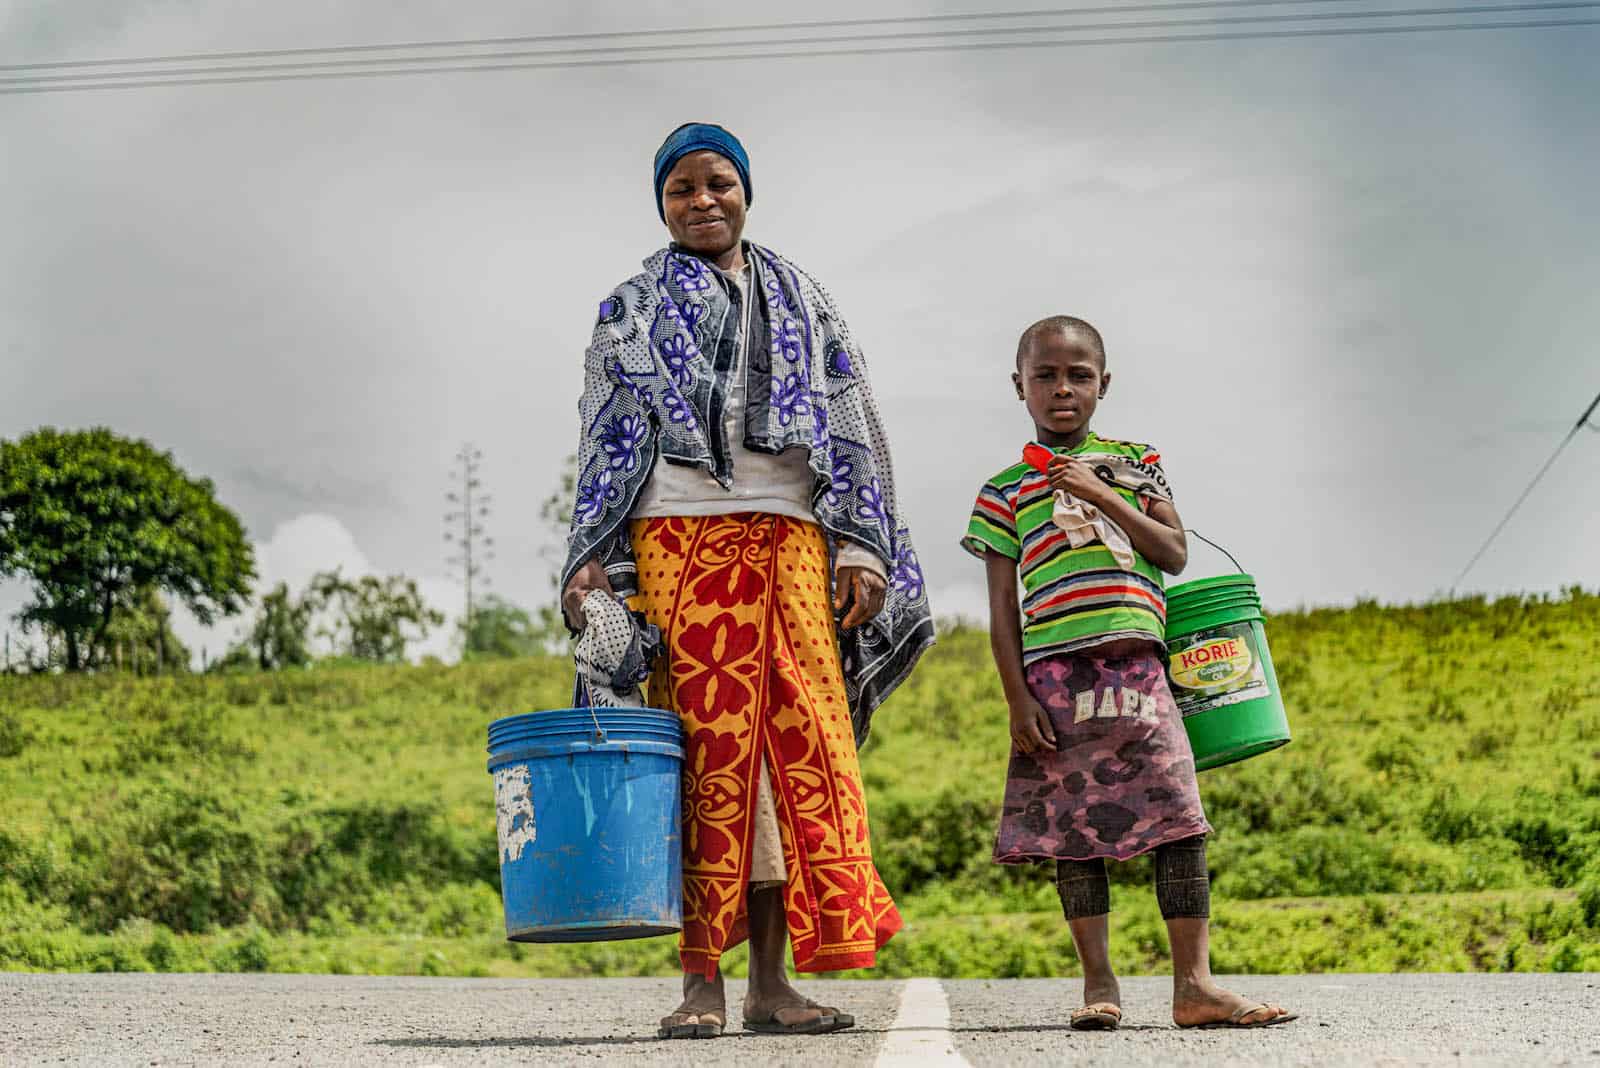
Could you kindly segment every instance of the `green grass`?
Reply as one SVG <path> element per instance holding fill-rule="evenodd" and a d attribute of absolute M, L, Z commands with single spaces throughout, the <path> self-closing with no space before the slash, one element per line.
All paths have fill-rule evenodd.
<path fill-rule="evenodd" d="M 491 785 L 483 764 L 484 725 L 498 714 L 563 704 L 570 684 L 565 662 L 535 660 L 174 678 L 0 678 L 0 968 L 56 970 L 262 970 L 481 975 L 666 975 L 676 968 L 671 939 L 574 947 L 516 946 L 500 939 Z M 1274 616 L 1267 626 L 1296 738 L 1286 749 L 1200 776 L 1214 837 L 1214 966 L 1224 971 L 1600 969 L 1600 674 L 1600 598 L 1575 590 L 1560 598 L 1323 610 Z M 1006 717 L 983 634 L 955 628 L 881 713 L 863 756 L 878 862 L 909 923 L 871 975 L 1070 975 L 1076 966 L 1046 871 L 988 862 L 1007 754 Z M 1114 954 L 1128 973 L 1162 970 L 1166 938 L 1150 896 L 1148 860 L 1115 866 Z"/>

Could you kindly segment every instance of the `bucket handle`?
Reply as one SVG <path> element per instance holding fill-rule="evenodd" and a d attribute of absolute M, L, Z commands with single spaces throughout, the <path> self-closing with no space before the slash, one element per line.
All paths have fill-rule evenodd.
<path fill-rule="evenodd" d="M 573 707 L 586 709 L 590 713 L 594 726 L 595 738 L 602 743 L 606 741 L 606 734 L 599 722 L 595 712 L 594 705 L 580 671 L 575 676 L 573 698 Z"/>
<path fill-rule="evenodd" d="M 1201 541 L 1223 553 L 1241 574 L 1246 573 L 1244 569 L 1227 549 L 1205 537 L 1193 528 L 1185 528 L 1186 532 L 1193 535 Z"/>

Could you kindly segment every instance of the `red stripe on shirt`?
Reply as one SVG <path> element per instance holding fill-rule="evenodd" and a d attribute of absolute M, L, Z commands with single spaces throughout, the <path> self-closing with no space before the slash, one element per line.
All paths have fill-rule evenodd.
<path fill-rule="evenodd" d="M 1002 506 L 989 500 L 985 497 L 981 497 L 977 500 L 975 508 L 983 511 L 1002 521 L 1005 525 L 1010 526 L 1015 522 L 1009 511 Z"/>
<path fill-rule="evenodd" d="M 1083 589 L 1063 591 L 1034 606 L 1030 606 L 1029 614 L 1034 615 L 1074 601 L 1114 595 L 1131 596 L 1149 603 L 1158 616 L 1165 617 L 1165 604 L 1163 599 L 1157 597 L 1145 588 L 1134 585 L 1121 584 L 1094 586 Z"/>
<path fill-rule="evenodd" d="M 1066 533 L 1058 528 L 1034 543 L 1024 553 L 1022 559 L 1022 567 L 1031 567 L 1038 562 L 1040 557 L 1048 555 L 1067 541 Z"/>

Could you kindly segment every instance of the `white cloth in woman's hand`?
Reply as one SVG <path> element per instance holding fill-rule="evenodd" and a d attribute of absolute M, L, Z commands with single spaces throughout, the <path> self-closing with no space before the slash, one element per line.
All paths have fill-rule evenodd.
<path fill-rule="evenodd" d="M 658 628 L 647 622 L 641 614 L 630 611 L 621 597 L 598 590 L 591 590 L 581 602 L 586 624 L 574 651 L 577 673 L 574 705 L 580 707 L 639 707 L 645 702 L 639 685 L 649 676 L 651 662 L 661 649 L 661 636 Z"/>

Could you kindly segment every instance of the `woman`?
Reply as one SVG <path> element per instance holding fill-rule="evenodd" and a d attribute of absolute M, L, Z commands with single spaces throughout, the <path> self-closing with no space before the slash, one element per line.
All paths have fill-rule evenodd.
<path fill-rule="evenodd" d="M 574 517 L 562 582 L 568 622 L 581 627 L 583 597 L 596 590 L 626 594 L 662 631 L 670 654 L 649 682 L 651 703 L 680 713 L 685 729 L 683 1001 L 657 1032 L 664 1038 L 714 1037 L 727 1023 L 719 956 L 748 935 L 751 941 L 749 990 L 742 1009 L 747 1029 L 818 1034 L 852 1026 L 853 1016 L 806 1000 L 790 985 L 783 965 L 786 942 L 803 972 L 867 967 L 902 922 L 871 861 L 867 817 L 856 752 L 873 713 L 934 639 L 920 568 L 896 504 L 887 444 L 860 354 L 826 292 L 794 263 L 741 238 L 752 189 L 748 156 L 736 137 L 718 126 L 694 123 L 670 134 L 654 158 L 655 203 L 673 241 L 603 302 L 587 356 Z"/>

